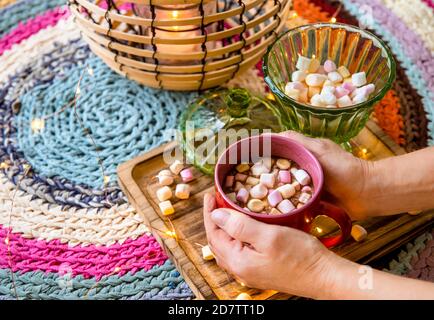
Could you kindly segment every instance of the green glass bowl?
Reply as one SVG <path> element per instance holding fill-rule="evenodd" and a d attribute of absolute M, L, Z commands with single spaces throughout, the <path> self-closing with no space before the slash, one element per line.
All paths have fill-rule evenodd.
<path fill-rule="evenodd" d="M 264 59 L 263 67 L 265 80 L 278 102 L 274 111 L 285 129 L 290 129 L 315 137 L 325 137 L 345 145 L 352 137 L 356 136 L 366 123 L 375 103 L 382 99 L 386 93 L 390 89 L 395 77 L 395 62 L 391 52 L 384 42 L 371 33 L 353 26 L 337 23 L 316 23 L 301 26 L 290 30 L 280 36 L 269 48 Z M 327 59 L 333 60 L 337 66 L 345 65 L 351 73 L 365 71 L 368 83 L 374 83 L 376 88 L 370 99 L 362 103 L 342 108 L 330 109 L 312 106 L 296 101 L 285 95 L 285 84 L 290 81 L 292 72 L 296 70 L 296 64 L 299 54 L 310 58 L 314 55 L 319 59 L 322 65 Z"/>

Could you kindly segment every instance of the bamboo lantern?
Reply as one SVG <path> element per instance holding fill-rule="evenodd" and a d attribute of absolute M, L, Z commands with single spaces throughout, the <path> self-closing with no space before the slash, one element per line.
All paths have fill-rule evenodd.
<path fill-rule="evenodd" d="M 259 61 L 284 25 L 290 9 L 291 0 L 108 0 L 104 1 L 70 0 L 69 5 L 75 21 L 83 36 L 93 52 L 98 56 L 113 70 L 126 77 L 147 86 L 164 89 L 182 91 L 202 90 L 218 86 L 233 78 L 236 74 L 253 66 Z"/>

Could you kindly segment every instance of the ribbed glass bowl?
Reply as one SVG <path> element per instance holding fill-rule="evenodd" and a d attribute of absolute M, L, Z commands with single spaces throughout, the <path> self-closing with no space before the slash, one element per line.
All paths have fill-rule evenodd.
<path fill-rule="evenodd" d="M 265 76 L 265 80 L 278 102 L 274 111 L 284 128 L 298 131 L 314 137 L 326 137 L 338 143 L 346 143 L 363 128 L 367 121 L 375 103 L 382 99 L 391 86 L 395 76 L 395 62 L 389 49 L 384 42 L 371 33 L 353 26 L 336 23 L 316 23 L 302 26 L 292 29 L 281 35 L 269 48 L 264 60 L 263 67 Z M 342 108 L 330 109 L 312 106 L 298 102 L 285 95 L 285 84 L 290 81 L 292 72 L 296 70 L 296 64 L 299 54 L 310 58 L 314 55 L 319 59 L 322 65 L 327 59 L 333 60 L 337 66 L 345 65 L 351 73 L 366 71 L 367 81 L 375 84 L 375 91 L 367 101 L 359 104 Z"/>

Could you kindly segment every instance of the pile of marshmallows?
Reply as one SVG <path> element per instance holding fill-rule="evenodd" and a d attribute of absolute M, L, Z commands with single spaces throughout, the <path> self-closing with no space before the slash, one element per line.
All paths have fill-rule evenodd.
<path fill-rule="evenodd" d="M 351 74 L 345 66 L 341 66 L 337 68 L 335 63 L 331 60 L 326 60 L 324 65 L 320 65 L 319 59 L 314 58 L 310 59 L 300 55 L 296 65 L 297 70 L 292 73 L 291 78 L 292 81 L 287 83 L 285 87 L 285 94 L 296 101 L 309 104 L 316 107 L 335 108 L 341 108 L 361 103 L 367 101 L 369 97 L 375 90 L 375 85 L 371 83 L 367 84 L 365 71 Z"/>
<path fill-rule="evenodd" d="M 177 184 L 175 188 L 175 197 L 182 200 L 190 198 L 190 187 L 187 183 L 194 180 L 193 170 L 189 168 L 184 169 L 184 166 L 182 162 L 178 160 L 176 160 L 170 165 L 169 169 L 165 169 L 160 171 L 157 176 L 159 183 L 162 187 L 157 190 L 156 195 L 160 202 L 159 207 L 163 215 L 167 216 L 173 214 L 175 211 L 170 200 L 173 195 L 172 190 L 169 186 L 173 184 L 175 180 L 175 177 L 179 175 L 182 181 L 182 183 Z"/>
<path fill-rule="evenodd" d="M 242 163 L 236 166 L 235 171 L 227 176 L 224 185 L 225 194 L 231 201 L 248 210 L 257 213 L 271 214 L 272 215 L 287 214 L 295 209 L 301 207 L 311 199 L 313 190 L 312 191 L 311 178 L 305 170 L 298 168 L 296 164 L 291 165 L 291 162 L 287 159 L 280 158 L 276 159 L 272 158 L 265 158 L 254 164 Z"/>
<path fill-rule="evenodd" d="M 169 186 L 173 184 L 178 175 L 181 179 L 182 183 L 176 184 L 175 191 L 175 197 L 182 200 L 189 199 L 191 190 L 190 185 L 187 184 L 195 179 L 193 171 L 191 168 L 184 168 L 184 164 L 180 160 L 176 160 L 170 165 L 169 169 L 165 169 L 160 171 L 157 176 L 160 187 L 156 192 L 156 196 L 160 202 L 159 205 L 160 210 L 164 216 L 172 215 L 175 211 L 174 208 L 170 200 L 173 195 L 172 190 Z M 213 260 L 214 256 L 209 246 L 207 245 L 202 247 L 202 256 L 204 260 Z"/>

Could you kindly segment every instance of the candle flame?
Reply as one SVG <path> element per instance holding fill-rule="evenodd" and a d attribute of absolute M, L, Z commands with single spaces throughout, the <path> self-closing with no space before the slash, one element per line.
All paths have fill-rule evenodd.
<path fill-rule="evenodd" d="M 172 12 L 172 18 L 177 19 L 179 16 L 179 11 L 175 10 L 173 11 Z"/>

